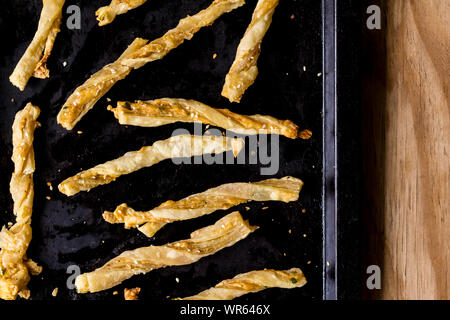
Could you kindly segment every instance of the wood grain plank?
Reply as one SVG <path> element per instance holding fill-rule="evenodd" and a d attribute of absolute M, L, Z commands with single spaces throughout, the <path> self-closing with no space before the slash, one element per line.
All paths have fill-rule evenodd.
<path fill-rule="evenodd" d="M 366 68 L 364 100 L 366 109 L 364 119 L 366 126 L 364 137 L 365 145 L 366 199 L 365 203 L 367 231 L 370 235 L 366 263 L 381 265 L 383 274 L 382 290 L 377 292 L 367 292 L 367 297 L 386 299 L 450 299 L 450 108 L 449 104 L 450 66 L 449 46 L 450 42 L 450 0 L 386 0 L 379 3 L 383 7 L 385 22 L 381 35 L 365 34 L 369 39 L 367 55 L 379 68 Z"/>

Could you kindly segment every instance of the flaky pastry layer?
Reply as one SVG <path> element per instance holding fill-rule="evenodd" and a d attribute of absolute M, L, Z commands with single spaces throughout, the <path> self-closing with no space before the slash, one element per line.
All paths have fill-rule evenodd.
<path fill-rule="evenodd" d="M 302 287 L 307 283 L 306 279 L 302 271 L 298 268 L 292 268 L 292 269 L 281 271 L 270 269 L 254 271 L 238 275 L 232 279 L 222 281 L 214 287 L 199 293 L 199 294 L 181 299 L 179 300 L 231 300 L 249 293 L 255 293 L 270 288 L 281 288 L 290 289 Z"/>
<path fill-rule="evenodd" d="M 131 208 L 127 204 L 123 204 L 117 207 L 114 212 L 105 211 L 103 215 L 104 219 L 110 223 L 124 223 L 126 228 L 135 228 L 145 224 L 138 229 L 142 232 L 151 237 L 166 224 L 176 221 L 186 220 L 195 218 L 212 213 L 218 210 L 225 210 L 237 205 L 251 201 L 275 201 L 290 202 L 298 200 L 300 191 L 303 185 L 302 180 L 292 177 L 285 177 L 281 179 L 270 179 L 252 183 L 231 183 L 222 185 L 188 197 L 178 201 L 174 201 L 170 200 L 163 203 L 159 206 L 147 212 L 138 212 Z"/>
<path fill-rule="evenodd" d="M 96 292 L 111 288 L 119 284 L 125 280 L 135 275 L 147 273 L 152 270 L 169 266 L 180 266 L 194 263 L 202 258 L 213 254 L 225 248 L 233 245 L 239 241 L 245 238 L 257 228 L 249 225 L 238 212 L 234 212 L 217 221 L 215 224 L 198 230 L 192 233 L 190 239 L 175 242 L 161 246 L 150 246 L 124 252 L 104 265 L 104 266 L 88 273 L 82 274 L 76 278 L 75 285 L 79 293 Z"/>
<path fill-rule="evenodd" d="M 268 134 L 279 134 L 295 140 L 298 136 L 299 127 L 289 120 L 279 120 L 270 116 L 260 115 L 253 115 L 247 116 L 234 113 L 227 109 L 216 109 L 195 100 L 190 100 L 171 98 L 156 99 L 158 100 L 127 102 L 118 102 L 116 108 L 108 107 L 119 121 L 120 124 L 147 127 L 154 127 L 177 122 L 197 122 L 219 127 L 236 133 L 249 135 L 261 133 Z"/>
<path fill-rule="evenodd" d="M 236 157 L 244 146 L 244 141 L 241 139 L 224 137 L 210 136 L 178 135 L 168 139 L 155 142 L 152 146 L 146 146 L 137 151 L 129 152 L 117 159 L 96 166 L 88 170 L 83 171 L 61 182 L 58 187 L 60 192 L 68 196 L 72 196 L 81 191 L 88 191 L 100 185 L 107 184 L 116 180 L 119 176 L 129 174 L 145 167 L 149 167 L 166 159 L 183 158 L 204 155 L 202 154 L 222 153 L 231 150 Z"/>
<path fill-rule="evenodd" d="M 19 88 L 22 92 L 24 90 L 29 80 L 32 76 L 43 79 L 49 77 L 49 71 L 46 66 L 47 60 L 51 53 L 56 37 L 60 30 L 60 26 L 62 17 L 62 8 L 66 0 L 43 0 L 43 7 L 39 21 L 38 28 L 32 41 L 16 66 L 13 72 L 9 78 L 12 84 Z"/>
<path fill-rule="evenodd" d="M 252 20 L 239 44 L 235 59 L 226 77 L 224 86 L 222 92 L 222 96 L 228 98 L 230 102 L 239 102 L 247 89 L 255 82 L 258 74 L 257 62 L 260 54 L 262 41 L 271 24 L 273 14 L 280 0 L 259 0 L 252 17 Z"/>
<path fill-rule="evenodd" d="M 96 12 L 96 17 L 99 22 L 99 26 L 103 26 L 109 24 L 115 19 L 117 15 L 125 14 L 130 10 L 134 9 L 144 4 L 148 0 L 112 0 L 110 4 L 106 6 L 99 8 Z"/>
<path fill-rule="evenodd" d="M 42 269 L 26 257 L 26 252 L 31 241 L 32 237 L 31 220 L 34 194 L 33 179 L 33 174 L 35 170 L 34 150 L 33 149 L 34 131 L 39 125 L 37 119 L 40 113 L 39 108 L 29 103 L 25 108 L 16 114 L 12 129 L 13 149 L 12 159 L 15 167 L 10 184 L 10 190 L 14 203 L 14 213 L 16 217 L 16 222 L 9 230 L 4 226 L 0 232 L 0 298 L 6 300 L 14 300 L 19 295 L 25 298 L 29 297 L 29 290 L 26 288 L 30 278 L 29 274 L 39 274 Z"/>

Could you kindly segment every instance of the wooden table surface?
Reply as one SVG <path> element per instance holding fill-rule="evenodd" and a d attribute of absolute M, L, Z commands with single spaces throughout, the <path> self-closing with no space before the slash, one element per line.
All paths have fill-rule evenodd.
<path fill-rule="evenodd" d="M 382 290 L 365 291 L 365 297 L 387 299 L 450 299 L 450 110 L 449 106 L 450 64 L 450 0 L 381 0 L 368 2 L 381 5 L 383 20 L 382 30 L 366 30 L 364 40 L 365 53 L 368 59 L 363 67 L 364 89 L 363 107 L 364 119 L 365 195 L 365 231 L 368 236 L 365 265 L 376 264 L 382 268 Z"/>

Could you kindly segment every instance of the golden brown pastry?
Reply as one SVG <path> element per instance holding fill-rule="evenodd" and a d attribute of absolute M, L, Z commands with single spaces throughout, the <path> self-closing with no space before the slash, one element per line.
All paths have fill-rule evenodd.
<path fill-rule="evenodd" d="M 124 223 L 125 228 L 135 228 L 145 224 L 138 229 L 149 237 L 151 237 L 166 224 L 176 221 L 186 220 L 195 218 L 212 213 L 218 210 L 225 210 L 237 205 L 251 201 L 275 201 L 290 202 L 298 200 L 300 191 L 303 185 L 302 180 L 292 177 L 285 177 L 281 179 L 270 179 L 252 183 L 231 183 L 222 185 L 188 197 L 178 201 L 174 201 L 170 200 L 163 203 L 159 206 L 147 212 L 138 212 L 129 207 L 125 204 L 118 206 L 114 212 L 105 211 L 103 215 L 104 219 L 110 223 Z"/>
<path fill-rule="evenodd" d="M 112 0 L 110 4 L 106 6 L 99 8 L 96 12 L 97 19 L 99 22 L 99 26 L 103 26 L 109 24 L 114 20 L 117 15 L 125 14 L 130 10 L 134 9 L 144 4 L 148 0 Z"/>
<path fill-rule="evenodd" d="M 149 167 L 164 160 L 174 158 L 181 158 L 197 156 L 204 154 L 221 153 L 228 151 L 232 151 L 235 156 L 240 152 L 244 145 L 244 141 L 240 139 L 223 137 L 209 136 L 179 135 L 168 139 L 155 142 L 152 146 L 146 146 L 137 151 L 129 152 L 117 159 L 96 166 L 88 170 L 83 171 L 74 176 L 67 179 L 60 183 L 58 187 L 60 192 L 68 196 L 74 195 L 81 191 L 87 191 L 100 185 L 108 184 L 120 176 L 134 172 L 145 167 Z"/>
<path fill-rule="evenodd" d="M 58 32 L 59 34 L 62 15 L 62 10 L 65 0 L 43 0 L 43 7 L 39 21 L 38 28 L 35 36 L 9 78 L 11 83 L 23 91 L 31 76 L 44 79 L 49 77 L 49 71 L 46 66 L 47 60 L 51 53 Z"/>
<path fill-rule="evenodd" d="M 166 98 L 156 100 L 129 102 L 118 102 L 116 108 L 108 107 L 119 121 L 120 124 L 147 127 L 154 127 L 177 122 L 198 122 L 215 126 L 241 134 L 256 134 L 262 131 L 268 134 L 279 134 L 295 140 L 298 136 L 298 126 L 288 120 L 279 120 L 270 116 L 258 115 L 247 116 L 234 113 L 227 109 L 215 109 L 198 101 L 181 99 Z"/>
<path fill-rule="evenodd" d="M 111 288 L 130 278 L 135 275 L 148 273 L 152 270 L 169 266 L 180 266 L 194 263 L 202 258 L 213 254 L 225 248 L 233 245 L 244 238 L 259 227 L 250 226 L 242 217 L 238 212 L 234 212 L 217 221 L 215 224 L 198 230 L 192 233 L 190 239 L 175 242 L 161 246 L 154 246 L 144 247 L 129 251 L 124 252 L 101 267 L 89 273 L 82 274 L 76 278 L 75 285 L 79 293 L 96 292 Z"/>
<path fill-rule="evenodd" d="M 168 31 L 165 35 L 149 43 L 148 40 L 137 38 L 116 62 L 108 65 L 93 75 L 82 85 L 75 90 L 65 103 L 58 115 L 57 122 L 70 131 L 76 124 L 95 104 L 116 82 L 126 77 L 133 69 L 137 69 L 149 62 L 161 59 L 172 50 L 180 45 L 186 40 L 190 40 L 194 35 L 198 31 L 203 27 L 210 25 L 223 14 L 231 11 L 243 5 L 246 0 L 215 0 L 209 7 L 192 16 L 181 19 L 177 27 Z"/>
<path fill-rule="evenodd" d="M 280 0 L 259 0 L 252 17 L 252 20 L 245 33 L 238 47 L 235 60 L 230 69 L 226 77 L 225 83 L 222 92 L 222 96 L 228 98 L 230 102 L 239 102 L 245 92 L 254 82 L 258 74 L 257 62 L 260 54 L 262 40 L 270 26 L 273 14 Z"/>
<path fill-rule="evenodd" d="M 289 289 L 302 287 L 307 283 L 306 279 L 302 271 L 296 267 L 289 270 L 281 271 L 269 269 L 250 272 L 238 275 L 232 279 L 222 281 L 214 287 L 204 291 L 196 295 L 184 298 L 178 300 L 231 300 L 249 293 L 255 293 L 270 288 L 284 288 Z"/>
<path fill-rule="evenodd" d="M 124 290 L 124 299 L 127 300 L 139 300 L 139 294 L 141 290 L 141 288 L 137 287 L 135 288 L 130 289 L 126 288 Z"/>
<path fill-rule="evenodd" d="M 14 203 L 14 213 L 16 217 L 16 223 L 9 229 L 3 227 L 0 233 L 0 298 L 6 300 L 12 300 L 16 299 L 18 295 L 25 298 L 29 298 L 29 291 L 27 285 L 30 279 L 29 274 L 35 275 L 41 273 L 41 267 L 26 257 L 26 252 L 31 241 L 32 236 L 31 221 L 34 191 L 33 182 L 33 175 L 35 168 L 34 152 L 33 148 L 34 132 L 39 125 L 37 121 L 40 112 L 39 108 L 29 103 L 25 108 L 17 113 L 13 125 L 13 154 L 12 159 L 15 166 L 10 185 L 10 190 Z"/>

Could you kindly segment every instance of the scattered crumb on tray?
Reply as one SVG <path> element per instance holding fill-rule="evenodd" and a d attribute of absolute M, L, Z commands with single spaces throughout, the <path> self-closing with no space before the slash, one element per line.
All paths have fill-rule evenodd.
<path fill-rule="evenodd" d="M 312 131 L 307 129 L 303 130 L 302 130 L 299 135 L 300 138 L 306 140 L 310 139 L 312 136 Z"/>
<path fill-rule="evenodd" d="M 58 293 L 58 288 L 54 288 L 51 294 L 53 297 L 56 297 Z"/>
<path fill-rule="evenodd" d="M 50 196 L 46 196 L 47 201 L 48 200 L 51 200 L 51 197 Z"/>
<path fill-rule="evenodd" d="M 290 17 L 290 19 L 295 19 L 295 15 L 293 13 Z"/>
<path fill-rule="evenodd" d="M 217 53 L 214 53 L 213 55 L 213 59 L 216 59 L 217 57 Z"/>
<path fill-rule="evenodd" d="M 138 296 L 141 290 L 142 289 L 138 287 L 136 288 L 129 289 L 125 288 L 124 291 L 124 296 L 125 300 L 138 300 L 139 297 Z"/>
<path fill-rule="evenodd" d="M 114 291 L 113 294 L 114 295 L 118 295 L 118 291 Z"/>

